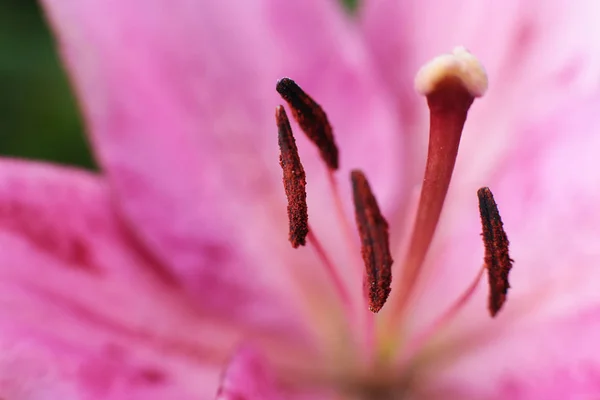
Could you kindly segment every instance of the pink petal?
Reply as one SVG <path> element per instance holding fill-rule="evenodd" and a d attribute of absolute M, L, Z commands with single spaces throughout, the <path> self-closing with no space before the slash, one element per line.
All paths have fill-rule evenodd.
<path fill-rule="evenodd" d="M 529 121 L 563 103 L 565 97 L 576 99 L 597 88 L 600 77 L 600 43 L 596 39 L 598 28 L 595 16 L 599 11 L 599 4 L 594 1 L 571 2 L 566 0 L 536 1 L 511 0 L 502 2 L 458 1 L 405 1 L 384 0 L 363 2 L 361 20 L 365 35 L 382 76 L 389 83 L 401 109 L 403 120 L 415 129 L 411 131 L 417 146 L 426 133 L 425 102 L 414 95 L 413 79 L 418 67 L 435 55 L 450 51 L 454 46 L 464 45 L 483 62 L 488 72 L 490 84 L 488 93 L 474 104 L 463 138 L 458 163 L 458 170 L 464 175 L 480 177 L 489 172 L 506 151 L 510 150 L 520 123 Z"/>
<path fill-rule="evenodd" d="M 365 52 L 337 4 L 330 0 L 288 1 L 263 0 L 258 2 L 178 0 L 44 0 L 47 11 L 59 37 L 61 48 L 83 104 L 95 150 L 127 217 L 153 254 L 200 299 L 203 306 L 239 318 L 274 322 L 299 313 L 288 309 L 276 293 L 291 293 L 287 275 L 292 264 L 306 259 L 289 249 L 274 117 L 274 107 L 282 102 L 275 93 L 275 81 L 282 76 L 293 77 L 324 106 L 336 127 L 344 168 L 340 179 L 347 188 L 346 170 L 362 165 L 372 177 L 381 197 L 393 204 L 397 178 L 398 126 L 394 121 L 392 108 L 373 79 Z M 330 228 L 334 215 L 323 169 L 312 146 L 298 133 L 300 149 L 308 171 L 311 222 L 328 239 L 339 241 L 340 232 Z"/>
<path fill-rule="evenodd" d="M 216 388 L 220 363 L 244 333 L 219 328 L 196 309 L 164 276 L 144 253 L 136 250 L 135 242 L 119 220 L 104 182 L 92 174 L 68 169 L 0 159 L 0 321 L 0 395 L 8 399 L 84 398 L 89 399 L 186 399 L 207 398 Z"/>
<path fill-rule="evenodd" d="M 286 398 L 280 391 L 276 384 L 275 379 L 269 372 L 264 362 L 257 353 L 248 348 L 241 348 L 235 355 L 230 362 L 223 376 L 220 388 L 216 400 L 267 400 L 282 399 Z"/>
<path fill-rule="evenodd" d="M 600 390 L 600 356 L 597 338 L 597 333 L 600 329 L 600 308 L 596 307 L 583 312 L 547 323 L 531 326 L 527 328 L 504 331 L 495 341 L 487 343 L 484 348 L 454 363 L 434 381 L 429 380 L 428 387 L 442 386 L 445 393 L 461 393 L 459 398 L 476 400 L 509 399 L 521 400 L 538 399 L 551 400 L 574 399 L 596 399 Z"/>
<path fill-rule="evenodd" d="M 17 343 L 13 338 L 7 338 L 4 333 L 0 339 L 0 349 L 2 353 L 0 360 L 0 392 L 6 399 L 41 400 L 53 400 L 58 398 L 67 400 L 78 399 L 73 383 L 59 374 L 56 366 L 47 350 L 41 346 L 29 343 L 21 338 Z"/>

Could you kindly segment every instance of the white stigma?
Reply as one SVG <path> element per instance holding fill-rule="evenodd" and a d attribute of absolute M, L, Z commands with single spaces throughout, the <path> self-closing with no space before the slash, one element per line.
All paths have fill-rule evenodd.
<path fill-rule="evenodd" d="M 456 47 L 451 54 L 446 54 L 436 57 L 420 68 L 415 77 L 415 88 L 421 95 L 427 95 L 436 89 L 438 84 L 444 80 L 450 77 L 458 78 L 473 97 L 481 97 L 486 92 L 488 84 L 487 75 L 483 66 L 475 56 L 474 56 L 463 47 Z"/>

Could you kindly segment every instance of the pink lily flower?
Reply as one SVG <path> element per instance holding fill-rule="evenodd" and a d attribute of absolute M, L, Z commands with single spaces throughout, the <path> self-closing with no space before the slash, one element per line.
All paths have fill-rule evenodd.
<path fill-rule="evenodd" d="M 459 2 L 366 1 L 354 21 L 333 1 L 73 0 L 43 0 L 88 125 L 90 140 L 103 171 L 99 174 L 33 162 L 0 160 L 0 245 L 1 251 L 0 397 L 8 399 L 214 399 L 363 398 L 537 399 L 594 398 L 600 393 L 600 351 L 596 333 L 600 327 L 600 213 L 594 212 L 598 201 L 600 135 L 596 135 L 600 44 L 594 37 L 595 2 Z M 426 157 L 428 124 L 426 100 L 414 92 L 413 79 L 422 64 L 458 44 L 466 44 L 486 67 L 490 83 L 486 96 L 475 101 L 466 123 L 449 192 L 434 197 L 443 214 L 425 213 L 435 235 L 415 242 L 426 250 L 406 281 L 406 267 Z M 339 151 L 340 168 L 334 174 L 296 124 L 292 128 L 305 172 L 310 234 L 305 247 L 290 247 L 273 109 L 283 102 L 274 89 L 277 78 L 292 76 L 327 112 Z M 370 312 L 363 291 L 363 267 L 356 230 L 347 230 L 354 211 L 350 172 L 358 168 L 368 179 L 367 185 L 354 173 L 354 194 L 370 205 L 369 186 L 389 227 L 392 270 L 391 294 L 377 315 Z M 510 255 L 514 260 L 507 302 L 493 319 L 486 309 L 488 290 L 478 279 L 491 252 L 481 244 L 481 226 L 476 194 L 483 185 L 492 188 L 511 242 Z M 361 227 L 385 226 L 369 207 Z M 376 230 L 377 244 L 386 243 L 388 235 Z"/>

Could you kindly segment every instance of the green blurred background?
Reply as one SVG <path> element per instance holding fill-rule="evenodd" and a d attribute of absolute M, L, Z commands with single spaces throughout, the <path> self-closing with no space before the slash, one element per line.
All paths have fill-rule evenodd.
<path fill-rule="evenodd" d="M 78 165 L 93 169 L 95 165 L 83 134 L 82 121 L 65 75 L 60 65 L 49 30 L 36 0 L 0 0 L 0 154 L 53 161 Z M 351 10 L 355 10 L 357 0 L 340 0 Z"/>
<path fill-rule="evenodd" d="M 60 66 L 51 37 L 36 0 L 1 0 L 0 8 L 0 154 L 56 161 L 64 163 L 82 165 L 90 168 L 94 165 L 84 137 L 81 121 L 65 75 Z"/>

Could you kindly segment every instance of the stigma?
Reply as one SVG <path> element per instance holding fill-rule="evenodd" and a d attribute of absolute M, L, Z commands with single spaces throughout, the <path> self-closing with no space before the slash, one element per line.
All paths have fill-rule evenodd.
<path fill-rule="evenodd" d="M 458 80 L 463 87 L 469 92 L 472 97 L 480 97 L 484 95 L 487 90 L 488 84 L 487 74 L 483 66 L 476 57 L 471 54 L 463 46 L 458 46 L 451 53 L 438 56 L 424 65 L 417 73 L 415 80 L 415 90 L 422 95 L 426 96 L 435 91 L 438 86 L 446 81 L 454 79 Z"/>
<path fill-rule="evenodd" d="M 283 106 L 277 106 L 276 113 L 280 151 L 280 164 L 283 170 L 283 183 L 288 202 L 289 240 L 294 248 L 306 244 L 313 248 L 321 260 L 341 297 L 348 304 L 353 292 L 362 290 L 366 308 L 375 314 L 382 309 L 390 296 L 393 274 L 398 280 L 394 290 L 400 291 L 391 305 L 392 320 L 401 318 L 406 310 L 419 278 L 439 221 L 451 180 L 463 130 L 471 106 L 475 99 L 484 95 L 488 85 L 487 74 L 479 61 L 463 47 L 456 47 L 452 53 L 436 57 L 419 70 L 415 79 L 415 90 L 425 97 L 430 112 L 429 143 L 418 205 L 411 233 L 405 238 L 406 246 L 398 264 L 394 264 L 388 231 L 390 227 L 379 206 L 365 173 L 358 169 L 351 171 L 350 175 L 355 211 L 356 228 L 352 228 L 341 207 L 341 196 L 337 184 L 340 154 L 334 135 L 332 126 L 323 108 L 292 79 L 284 77 L 277 82 L 276 89 L 288 106 L 299 127 L 316 147 L 329 173 L 333 194 L 341 224 L 349 230 L 348 236 L 359 240 L 363 271 L 363 288 L 348 288 L 343 275 L 349 273 L 344 267 L 333 264 L 326 248 L 309 226 L 309 211 L 306 204 L 306 178 L 292 130 Z M 477 193 L 479 201 L 485 252 L 484 267 L 487 271 L 490 284 L 489 311 L 494 317 L 504 304 L 509 286 L 507 277 L 513 263 L 508 254 L 508 240 L 493 196 L 489 188 L 481 188 Z M 483 268 L 474 281 L 441 318 L 439 323 L 446 323 L 470 297 L 483 273 Z"/>

